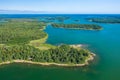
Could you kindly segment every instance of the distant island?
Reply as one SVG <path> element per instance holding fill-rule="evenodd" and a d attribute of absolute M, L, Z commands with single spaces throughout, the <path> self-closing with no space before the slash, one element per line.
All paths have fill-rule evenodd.
<path fill-rule="evenodd" d="M 93 60 L 95 55 L 88 50 L 84 49 L 80 47 L 77 47 L 77 45 L 72 46 L 64 44 L 62 45 L 56 46 L 44 43 L 48 37 L 48 33 L 47 35 L 43 30 L 45 29 L 46 24 L 42 22 L 38 22 L 37 20 L 27 19 L 7 19 L 7 22 L 3 23 L 0 24 L 0 64 L 7 64 L 15 62 L 30 63 L 34 64 L 49 65 L 67 66 L 81 66 L 88 65 L 88 61 Z M 89 26 L 90 25 L 86 26 L 89 27 Z"/>
<path fill-rule="evenodd" d="M 120 23 L 120 18 L 89 18 L 88 20 L 92 22 L 103 23 Z"/>
<path fill-rule="evenodd" d="M 102 27 L 98 25 L 94 24 L 66 24 L 58 23 L 55 23 L 51 24 L 53 27 L 58 28 L 63 28 L 70 29 L 74 29 L 87 30 L 102 30 Z"/>

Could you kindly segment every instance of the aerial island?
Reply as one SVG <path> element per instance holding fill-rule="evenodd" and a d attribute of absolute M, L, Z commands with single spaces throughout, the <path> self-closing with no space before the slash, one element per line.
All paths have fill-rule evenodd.
<path fill-rule="evenodd" d="M 13 63 L 16 62 L 37 64 L 44 65 L 49 65 L 66 66 L 81 66 L 88 65 L 88 63 L 89 61 L 94 59 L 95 54 L 94 54 L 88 50 L 77 46 L 75 45 L 68 45 L 64 44 L 57 46 L 45 43 L 49 35 L 48 34 L 44 32 L 44 30 L 46 27 L 46 23 L 37 21 L 38 20 L 26 19 L 6 19 L 8 20 L 4 23 L 1 23 L 0 26 L 0 65 L 5 64 Z M 71 25 L 65 25 L 63 24 L 62 23 L 62 27 L 69 28 L 74 28 L 72 27 L 83 29 L 93 29 L 98 30 L 102 28 L 100 26 L 92 25 L 75 25 L 69 26 Z M 52 24 L 52 26 L 56 27 L 60 27 L 61 25 L 61 24 Z M 83 26 L 85 27 L 82 27 Z"/>
<path fill-rule="evenodd" d="M 73 29 L 86 30 L 102 30 L 102 27 L 98 25 L 94 24 L 66 24 L 58 23 L 55 23 L 51 24 L 51 25 L 56 28 L 60 28 Z"/>
<path fill-rule="evenodd" d="M 66 16 L 57 16 L 51 17 L 43 16 L 45 17 L 40 17 L 40 21 L 47 23 L 57 21 L 61 23 L 62 23 L 66 20 L 70 19 L 70 17 Z"/>
<path fill-rule="evenodd" d="M 92 22 L 101 23 L 111 23 L 115 24 L 116 23 L 120 23 L 120 18 L 89 18 L 88 20 Z"/>

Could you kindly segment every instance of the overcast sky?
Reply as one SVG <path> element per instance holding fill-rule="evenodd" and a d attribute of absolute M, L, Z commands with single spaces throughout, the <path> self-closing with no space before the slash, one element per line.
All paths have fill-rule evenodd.
<path fill-rule="evenodd" d="M 120 14 L 120 0 L 0 0 L 0 10 L 20 10 L 24 11 L 22 10 L 37 11 L 44 11 L 50 13 L 48 12 L 53 13 L 70 13 L 85 14 L 83 13 L 90 14 Z"/>

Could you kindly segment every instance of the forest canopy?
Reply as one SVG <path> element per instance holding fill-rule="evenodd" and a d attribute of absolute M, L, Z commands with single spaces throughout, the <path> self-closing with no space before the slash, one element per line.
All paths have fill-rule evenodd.
<path fill-rule="evenodd" d="M 44 23 L 34 22 L 29 22 L 25 21 L 27 22 L 17 21 L 18 22 L 14 21 L 11 21 L 13 22 L 9 22 L 1 24 L 0 25 L 0 44 L 25 44 L 30 42 L 28 41 L 39 39 L 44 38 L 47 34 L 41 30 L 39 30 L 44 28 L 42 27 L 46 25 Z"/>

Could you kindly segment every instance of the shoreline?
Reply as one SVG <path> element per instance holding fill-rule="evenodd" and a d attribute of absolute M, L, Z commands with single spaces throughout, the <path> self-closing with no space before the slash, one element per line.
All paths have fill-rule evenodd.
<path fill-rule="evenodd" d="M 72 44 L 68 46 L 75 48 L 80 48 L 84 46 L 83 44 Z"/>
<path fill-rule="evenodd" d="M 87 59 L 86 59 L 85 63 L 79 64 L 67 64 L 57 63 L 53 63 L 43 62 L 45 63 L 40 62 L 36 62 L 24 60 L 13 60 L 0 63 L 0 65 L 4 65 L 14 63 L 23 63 L 32 64 L 36 64 L 44 66 L 51 66 L 51 65 L 65 67 L 80 67 L 84 66 L 89 65 L 89 61 L 95 60 L 94 59 L 95 56 L 97 56 L 93 53 L 91 53 L 89 58 Z"/>

